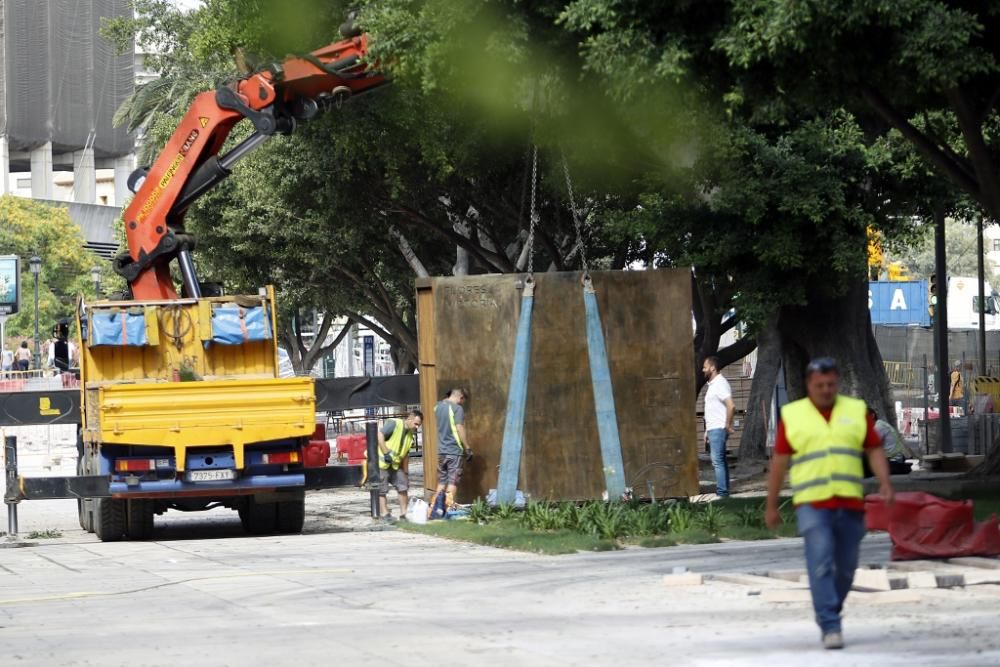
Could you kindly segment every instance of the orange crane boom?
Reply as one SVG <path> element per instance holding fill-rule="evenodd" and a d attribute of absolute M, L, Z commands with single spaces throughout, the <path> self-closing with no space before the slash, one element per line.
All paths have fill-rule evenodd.
<path fill-rule="evenodd" d="M 115 270 L 128 281 L 133 300 L 166 300 L 179 298 L 168 265 L 177 258 L 182 279 L 182 297 L 196 298 L 202 295 L 191 254 L 196 242 L 183 228 L 185 210 L 199 197 L 229 175 L 234 164 L 273 135 L 292 133 L 299 122 L 305 121 L 359 93 L 367 92 L 387 82 L 384 76 L 369 69 L 364 60 L 368 50 L 368 38 L 348 24 L 341 29 L 346 38 L 305 55 L 292 56 L 216 89 L 198 95 L 152 166 L 135 170 L 129 179 L 129 187 L 136 195 L 123 214 L 129 251 L 115 258 Z M 255 132 L 223 156 L 217 155 L 235 125 L 245 118 L 252 122 Z"/>

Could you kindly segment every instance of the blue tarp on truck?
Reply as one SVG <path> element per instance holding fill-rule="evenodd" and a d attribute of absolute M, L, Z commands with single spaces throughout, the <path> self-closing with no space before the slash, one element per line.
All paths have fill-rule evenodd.
<path fill-rule="evenodd" d="M 926 280 L 916 281 L 873 281 L 869 282 L 869 307 L 872 323 L 878 325 L 917 326 L 930 327 L 930 318 L 928 310 L 928 284 Z"/>

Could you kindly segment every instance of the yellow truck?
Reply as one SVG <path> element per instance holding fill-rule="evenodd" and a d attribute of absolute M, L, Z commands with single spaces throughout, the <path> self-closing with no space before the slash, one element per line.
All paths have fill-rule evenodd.
<path fill-rule="evenodd" d="M 251 532 L 295 532 L 302 529 L 307 468 L 326 466 L 321 438 L 314 439 L 316 400 L 312 378 L 279 378 L 274 291 L 265 287 L 256 295 L 228 296 L 198 280 L 193 254 L 195 242 L 184 226 L 185 212 L 197 198 L 228 176 L 234 164 L 274 134 L 287 133 L 326 110 L 337 109 L 347 98 L 380 87 L 386 80 L 366 64 L 367 38 L 349 22 L 340 28 L 344 39 L 307 54 L 292 56 L 197 96 L 151 167 L 137 169 L 128 179 L 135 196 L 123 215 L 128 251 L 116 258 L 114 267 L 128 285 L 122 300 L 79 304 L 81 411 L 79 476 L 97 481 L 108 479 L 108 491 L 80 499 L 80 524 L 106 540 L 149 537 L 154 515 L 167 509 L 199 510 L 221 505 L 236 509 Z M 220 154 L 233 127 L 243 120 L 252 124 L 254 132 L 225 154 Z M 335 475 L 324 478 L 330 486 L 341 479 Z"/>
<path fill-rule="evenodd" d="M 78 473 L 84 476 L 109 476 L 109 497 L 79 500 L 81 526 L 106 540 L 150 537 L 154 515 L 170 509 L 193 511 L 221 505 L 236 509 L 249 532 L 297 532 L 303 529 L 305 466 L 326 466 L 329 453 L 322 424 L 317 434 L 315 395 L 312 377 L 279 378 L 273 290 L 267 287 L 256 297 L 220 297 L 139 302 L 123 301 L 81 302 L 79 309 L 81 418 Z"/>

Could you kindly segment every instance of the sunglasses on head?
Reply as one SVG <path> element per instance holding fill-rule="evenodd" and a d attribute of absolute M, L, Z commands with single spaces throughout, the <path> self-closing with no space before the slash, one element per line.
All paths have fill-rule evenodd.
<path fill-rule="evenodd" d="M 807 376 L 817 372 L 822 373 L 839 372 L 839 368 L 837 362 L 833 358 L 827 357 L 812 360 L 806 367 L 806 374 Z"/>

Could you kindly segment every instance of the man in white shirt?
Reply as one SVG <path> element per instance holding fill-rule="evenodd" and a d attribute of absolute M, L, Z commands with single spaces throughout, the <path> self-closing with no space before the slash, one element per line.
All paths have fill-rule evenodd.
<path fill-rule="evenodd" d="M 711 355 L 705 359 L 702 370 L 707 382 L 704 404 L 705 436 L 710 448 L 711 457 L 716 479 L 717 493 L 718 497 L 729 497 L 729 474 L 726 456 L 726 446 L 729 435 L 734 432 L 732 425 L 735 412 L 735 408 L 729 383 L 720 373 L 718 358 Z"/>

